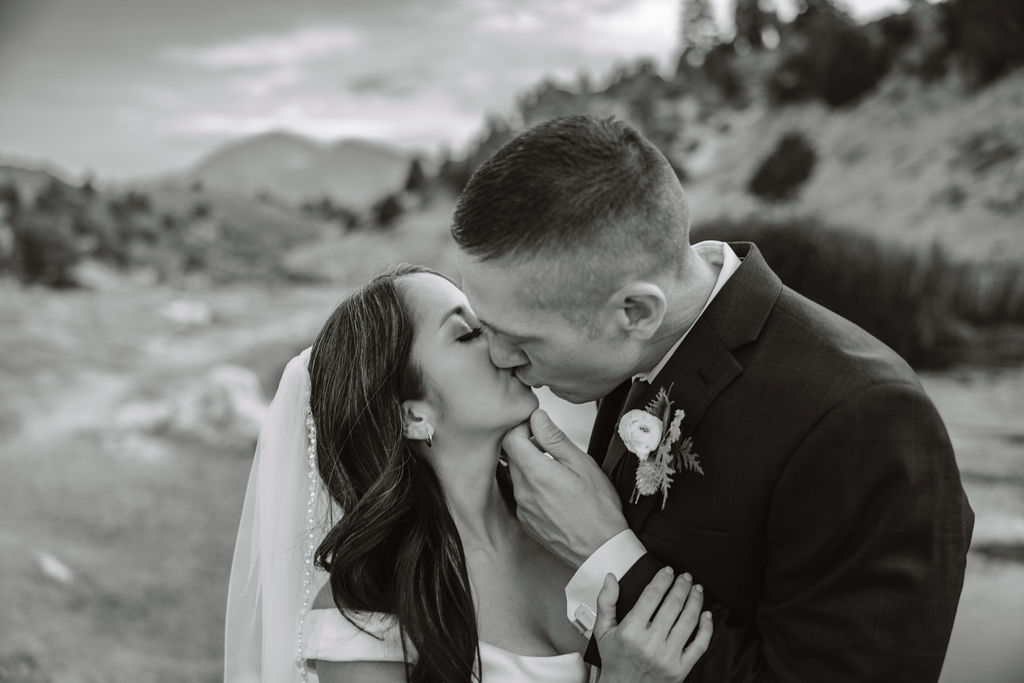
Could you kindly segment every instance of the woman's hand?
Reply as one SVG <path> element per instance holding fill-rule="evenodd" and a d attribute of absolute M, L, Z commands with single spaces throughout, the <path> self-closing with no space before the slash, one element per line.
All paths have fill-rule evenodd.
<path fill-rule="evenodd" d="M 667 566 L 655 576 L 645 589 L 633 608 L 619 625 L 616 621 L 616 604 L 618 597 L 618 584 L 613 575 L 608 574 L 597 600 L 597 615 L 594 632 L 602 662 L 600 683 L 638 682 L 643 683 L 678 683 L 684 679 L 699 658 L 707 649 L 713 629 L 710 612 L 701 613 L 703 590 L 699 585 L 694 586 L 688 573 L 673 579 L 673 570 Z M 696 627 L 696 633 L 691 644 L 686 645 Z"/>

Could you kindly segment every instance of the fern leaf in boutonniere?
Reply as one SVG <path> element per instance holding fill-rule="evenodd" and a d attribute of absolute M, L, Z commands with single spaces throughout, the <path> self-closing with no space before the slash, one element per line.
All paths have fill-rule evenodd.
<path fill-rule="evenodd" d="M 704 472 L 700 464 L 699 457 L 693 450 L 693 442 L 692 437 L 687 437 L 679 446 L 678 453 L 682 467 L 687 470 L 697 472 L 703 476 Z"/>
<path fill-rule="evenodd" d="M 634 488 L 629 502 L 636 504 L 641 496 L 652 495 L 660 491 L 662 495 L 662 510 L 666 505 L 669 490 L 673 481 L 673 475 L 684 469 L 704 475 L 698 456 L 693 449 L 692 437 L 682 438 L 682 422 L 685 416 L 685 410 L 672 410 L 673 402 L 669 397 L 672 385 L 667 389 L 662 387 L 644 409 L 628 411 L 619 421 L 618 431 L 628 451 L 636 455 L 639 459 Z"/>
<path fill-rule="evenodd" d="M 657 392 L 656 397 L 648 402 L 645 411 L 661 419 L 662 423 L 663 434 L 667 433 L 670 425 L 672 401 L 669 398 L 670 385 L 668 391 L 663 387 Z"/>

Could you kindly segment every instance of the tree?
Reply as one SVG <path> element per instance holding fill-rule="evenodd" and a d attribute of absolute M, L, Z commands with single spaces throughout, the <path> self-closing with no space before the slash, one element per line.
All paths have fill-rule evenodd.
<path fill-rule="evenodd" d="M 473 169 L 466 160 L 457 160 L 452 158 L 449 152 L 445 151 L 442 156 L 442 161 L 438 173 L 438 179 L 441 185 L 456 194 L 460 193 L 464 188 L 472 175 Z"/>
<path fill-rule="evenodd" d="M 95 175 L 90 171 L 86 176 L 82 184 L 79 189 L 84 196 L 88 198 L 91 198 L 95 196 L 97 192 L 95 188 Z"/>
<path fill-rule="evenodd" d="M 427 183 L 426 176 L 423 170 L 421 160 L 417 156 L 411 162 L 405 185 L 405 191 L 412 193 L 421 193 L 426 189 Z"/>
<path fill-rule="evenodd" d="M 399 216 L 403 213 L 404 209 L 400 200 L 395 194 L 389 194 L 373 205 L 372 211 L 376 224 L 381 227 L 386 228 L 391 226 Z"/>
<path fill-rule="evenodd" d="M 703 57 L 718 40 L 718 31 L 707 0 L 683 0 L 682 14 L 681 41 L 682 54 L 693 64 L 699 64 L 703 61 Z"/>
<path fill-rule="evenodd" d="M 7 215 L 10 216 L 17 212 L 21 209 L 21 201 L 19 192 L 17 187 L 13 182 L 9 182 L 0 186 L 0 206 L 6 207 Z"/>
<path fill-rule="evenodd" d="M 12 224 L 15 267 L 22 281 L 28 283 L 35 283 L 58 288 L 75 286 L 71 271 L 80 258 L 75 245 L 75 239 L 66 216 L 57 216 L 39 211 L 21 212 Z"/>
<path fill-rule="evenodd" d="M 762 0 L 735 0 L 734 17 L 737 41 L 742 41 L 753 50 L 757 50 L 763 47 L 762 33 L 770 24 L 769 13 L 762 9 Z"/>
<path fill-rule="evenodd" d="M 951 36 L 952 47 L 956 54 L 956 59 L 961 62 L 973 85 L 984 86 L 1024 63 L 1024 42 L 1021 38 L 1024 33 L 1024 4 L 1017 0 L 951 0 L 943 6 Z"/>
<path fill-rule="evenodd" d="M 36 196 L 33 203 L 33 209 L 38 212 L 53 216 L 66 213 L 72 208 L 73 200 L 69 187 L 52 177 Z"/>
<path fill-rule="evenodd" d="M 834 107 L 846 106 L 871 90 L 892 66 L 892 59 L 888 49 L 873 39 L 868 28 L 858 24 L 840 7 L 827 0 L 802 0 L 804 9 L 790 24 L 780 49 L 780 58 L 768 80 L 768 91 L 777 102 L 787 102 L 813 98 L 819 99 Z"/>

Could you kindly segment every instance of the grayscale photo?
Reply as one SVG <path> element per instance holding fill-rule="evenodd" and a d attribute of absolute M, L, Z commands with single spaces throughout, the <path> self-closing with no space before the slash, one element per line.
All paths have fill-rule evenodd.
<path fill-rule="evenodd" d="M 1020 683 L 1024 669 L 1024 2 L 1002 0 L 0 0 L 0 683 Z"/>

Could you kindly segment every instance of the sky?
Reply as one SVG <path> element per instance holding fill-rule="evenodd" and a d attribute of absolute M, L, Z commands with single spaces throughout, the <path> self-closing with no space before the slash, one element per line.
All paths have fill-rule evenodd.
<path fill-rule="evenodd" d="M 353 137 L 375 139 L 431 155 L 444 146 L 458 151 L 480 132 L 485 113 L 511 114 L 516 96 L 548 76 L 569 82 L 585 71 L 598 83 L 617 64 L 649 56 L 667 76 L 678 58 L 680 0 L 267 0 L 0 0 L 0 160 L 47 161 L 75 176 L 91 172 L 101 180 L 121 180 L 183 169 L 228 140 L 271 130 L 286 130 L 324 141 Z M 863 20 L 905 7 L 907 0 L 844 0 L 852 15 Z M 711 0 L 721 24 L 726 25 L 733 0 Z M 775 0 L 785 19 L 794 0 Z"/>

